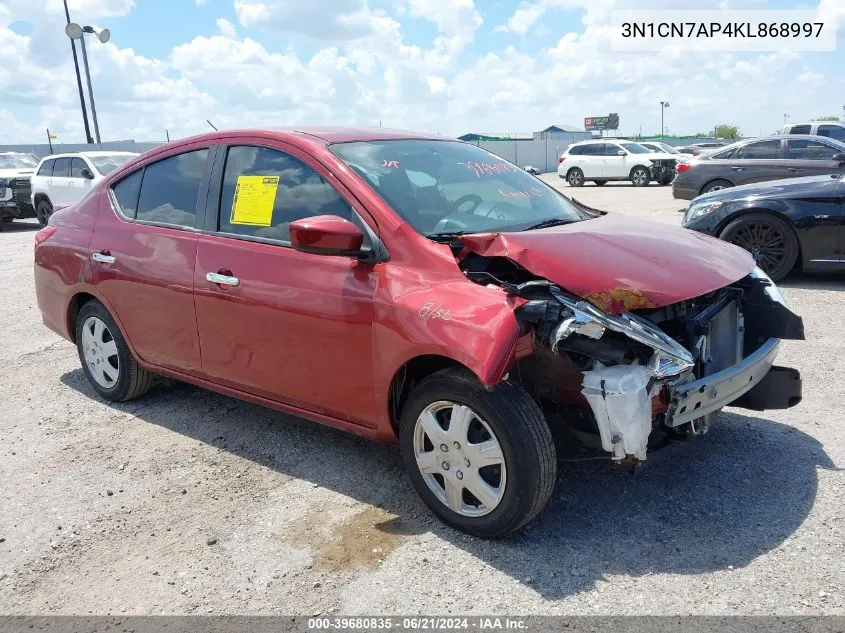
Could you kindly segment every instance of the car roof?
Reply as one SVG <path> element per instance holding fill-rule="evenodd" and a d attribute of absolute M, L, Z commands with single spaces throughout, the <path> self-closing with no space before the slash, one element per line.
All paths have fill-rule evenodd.
<path fill-rule="evenodd" d="M 845 123 L 838 121 L 810 120 L 812 121 L 795 122 L 786 124 L 785 123 L 784 128 L 787 128 L 799 125 L 820 125 L 824 124 L 835 125 L 842 127 L 845 127 Z"/>
<path fill-rule="evenodd" d="M 182 139 L 174 143 L 184 143 L 208 140 L 224 140 L 231 137 L 236 137 L 259 133 L 263 135 L 269 135 L 284 141 L 317 141 L 325 144 L 347 142 L 361 142 L 404 139 L 457 141 L 457 139 L 436 134 L 399 129 L 372 127 L 297 126 L 297 127 L 250 128 L 208 132 Z"/>

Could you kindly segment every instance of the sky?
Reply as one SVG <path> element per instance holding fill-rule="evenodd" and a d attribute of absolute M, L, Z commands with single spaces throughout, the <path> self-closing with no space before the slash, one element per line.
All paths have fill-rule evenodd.
<path fill-rule="evenodd" d="M 613 52 L 610 45 L 610 10 L 633 6 L 629 0 L 68 0 L 72 21 L 112 31 L 109 43 L 86 40 L 102 140 L 156 141 L 209 131 L 207 119 L 220 129 L 296 125 L 360 125 L 415 129 L 454 137 L 468 132 L 533 132 L 554 124 L 583 125 L 584 117 L 619 112 L 622 134 L 659 134 L 661 101 L 669 101 L 664 124 L 670 134 L 705 132 L 720 123 L 737 124 L 745 135 L 768 134 L 781 128 L 787 113 L 791 122 L 845 113 L 845 0 L 697 0 L 696 9 L 811 9 L 838 27 L 837 52 L 797 52 L 787 49 L 761 53 Z M 85 141 L 70 44 L 64 33 L 65 19 L 61 0 L 0 0 L 0 143 L 44 143 L 47 127 L 66 143 Z M 678 9 L 678 0 L 637 0 L 637 9 Z"/>

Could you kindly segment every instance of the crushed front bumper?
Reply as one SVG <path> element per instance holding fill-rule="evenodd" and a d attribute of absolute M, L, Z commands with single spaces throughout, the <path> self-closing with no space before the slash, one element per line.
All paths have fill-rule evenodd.
<path fill-rule="evenodd" d="M 800 403 L 802 386 L 799 372 L 793 369 L 773 366 L 780 342 L 777 338 L 770 338 L 762 346 L 738 363 L 714 374 L 687 383 L 670 385 L 671 400 L 666 417 L 666 425 L 676 428 L 730 405 L 758 410 L 787 408 Z"/>

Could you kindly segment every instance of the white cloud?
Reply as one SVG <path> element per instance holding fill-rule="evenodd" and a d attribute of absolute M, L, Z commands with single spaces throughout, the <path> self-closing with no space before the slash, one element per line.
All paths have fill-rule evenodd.
<path fill-rule="evenodd" d="M 306 35 L 319 40 L 348 40 L 364 37 L 373 33 L 376 14 L 369 9 L 366 0 L 332 0 L 330 9 L 326 3 L 298 0 L 234 0 L 234 8 L 241 26 L 282 30 Z"/>

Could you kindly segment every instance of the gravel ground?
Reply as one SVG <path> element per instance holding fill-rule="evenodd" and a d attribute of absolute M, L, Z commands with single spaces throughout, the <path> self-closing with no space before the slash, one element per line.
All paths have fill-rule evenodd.
<path fill-rule="evenodd" d="M 707 436 L 654 455 L 636 477 L 595 462 L 561 464 L 559 482 L 549 506 L 536 523 L 509 541 L 485 542 L 451 530 L 431 518 L 402 473 L 398 451 L 186 385 L 162 386 L 143 399 L 115 406 L 98 400 L 84 378 L 73 347 L 44 328 L 34 298 L 31 254 L 35 225 L 19 223 L 0 234 L 0 263 L 9 282 L 0 286 L 0 322 L 4 334 L 0 348 L 0 394 L 0 613 L 29 614 L 378 614 L 845 614 L 845 502 L 842 403 L 845 398 L 845 278 L 796 276 L 782 284 L 792 307 L 805 318 L 808 341 L 783 343 L 779 361 L 803 371 L 806 398 L 797 408 L 760 414 L 728 408 Z M 677 223 L 681 216 L 668 188 L 608 184 L 567 191 L 590 205 Z M 564 184 L 553 175 L 544 177 L 558 187 Z"/>

